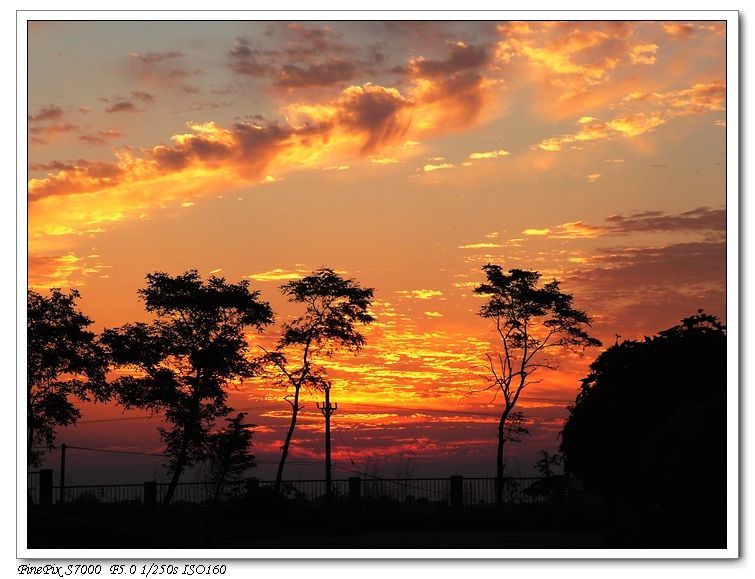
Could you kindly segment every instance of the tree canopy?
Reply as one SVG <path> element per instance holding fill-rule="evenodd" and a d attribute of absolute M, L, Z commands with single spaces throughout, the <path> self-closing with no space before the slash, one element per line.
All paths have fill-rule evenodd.
<path fill-rule="evenodd" d="M 607 349 L 592 364 L 563 428 L 561 445 L 566 473 L 580 477 L 588 490 L 603 495 L 615 509 L 657 532 L 657 539 L 667 543 L 676 541 L 685 546 L 725 539 L 726 495 L 726 404 L 727 396 L 726 363 L 726 329 L 716 318 L 701 311 L 673 327 L 640 341 L 628 340 Z"/>
<path fill-rule="evenodd" d="M 259 300 L 259 292 L 250 291 L 246 279 L 234 285 L 213 275 L 204 283 L 195 269 L 174 277 L 162 272 L 147 275 L 147 287 L 138 291 L 145 304 L 145 310 L 158 316 L 151 324 L 137 323 L 104 332 L 103 341 L 110 347 L 115 364 L 133 370 L 116 381 L 117 400 L 127 408 L 138 408 L 164 413 L 164 421 L 170 428 L 159 427 L 159 431 L 167 446 L 166 453 L 170 459 L 169 470 L 173 476 L 164 504 L 169 503 L 180 476 L 185 469 L 204 459 L 209 432 L 217 419 L 228 415 L 232 409 L 226 405 L 227 395 L 226 386 L 230 381 L 255 376 L 258 368 L 248 355 L 248 345 L 245 330 L 249 327 L 261 331 L 273 321 L 273 312 L 268 303 Z"/>
<path fill-rule="evenodd" d="M 80 297 L 78 290 L 71 290 L 67 295 L 58 288 L 53 288 L 47 297 L 28 288 L 27 295 L 27 462 L 29 466 L 40 466 L 44 451 L 34 446 L 43 445 L 49 450 L 53 448 L 56 435 L 56 427 L 75 424 L 81 413 L 70 399 L 104 401 L 110 396 L 106 379 L 108 360 L 94 333 L 86 330 L 93 322 L 76 307 L 76 302 Z"/>

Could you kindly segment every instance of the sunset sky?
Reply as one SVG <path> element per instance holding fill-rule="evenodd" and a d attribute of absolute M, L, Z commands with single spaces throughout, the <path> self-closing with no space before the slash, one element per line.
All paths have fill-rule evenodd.
<path fill-rule="evenodd" d="M 148 272 L 163 271 L 175 276 L 191 269 L 235 283 L 245 278 L 276 311 L 277 325 L 250 337 L 251 350 L 276 343 L 279 323 L 302 312 L 283 299 L 278 286 L 325 266 L 376 290 L 372 311 L 377 321 L 365 330 L 367 345 L 360 354 L 322 361 L 333 382 L 333 450 L 338 478 L 368 471 L 390 477 L 407 465 L 415 476 L 494 476 L 498 405 L 489 393 L 468 395 L 485 384 L 479 366 L 496 346 L 492 326 L 476 314 L 484 300 L 472 294 L 487 263 L 542 272 L 544 281 L 556 278 L 593 320 L 591 333 L 607 345 L 663 331 L 701 308 L 727 323 L 727 229 L 735 228 L 736 180 L 726 154 L 737 138 L 726 126 L 736 94 L 727 93 L 727 47 L 736 23 L 731 13 L 681 13 L 675 20 L 502 21 L 428 20 L 192 21 L 196 14 L 165 21 L 106 21 L 95 15 L 57 14 L 72 21 L 40 21 L 30 12 L 26 48 L 28 119 L 28 184 L 27 213 L 28 286 L 44 293 L 51 287 L 76 288 L 95 332 L 150 318 L 137 296 Z M 113 406 L 85 406 L 78 426 L 60 430 L 57 443 L 116 452 L 71 451 L 67 468 L 72 484 L 166 480 L 159 455 L 159 418 Z M 558 371 L 544 372 L 520 399 L 533 436 L 507 446 L 509 474 L 531 475 L 538 450 L 558 451 L 558 432 L 589 365 L 603 348 L 564 357 Z M 231 404 L 258 425 L 254 438 L 259 478 L 272 478 L 289 417 L 283 391 L 260 381 L 247 381 L 231 394 Z M 286 469 L 286 478 L 322 478 L 323 420 L 315 404 L 323 396 L 307 393 Z M 58 453 L 51 454 L 47 466 L 57 469 Z"/>

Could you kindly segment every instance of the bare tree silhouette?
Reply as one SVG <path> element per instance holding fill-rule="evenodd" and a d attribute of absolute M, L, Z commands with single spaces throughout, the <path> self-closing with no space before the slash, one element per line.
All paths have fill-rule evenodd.
<path fill-rule="evenodd" d="M 353 279 L 346 279 L 330 268 L 321 268 L 310 275 L 283 285 L 280 290 L 291 302 L 305 305 L 305 312 L 293 321 L 282 325 L 282 335 L 274 351 L 266 351 L 260 360 L 270 369 L 273 379 L 284 388 L 293 388 L 293 394 L 287 394 L 285 400 L 291 405 L 291 420 L 282 449 L 281 457 L 276 477 L 276 488 L 280 489 L 285 464 L 296 425 L 298 413 L 301 409 L 300 396 L 302 388 L 319 392 L 329 386 L 324 368 L 318 363 L 318 359 L 329 356 L 338 351 L 349 351 L 357 354 L 365 342 L 365 337 L 355 329 L 357 324 L 367 325 L 376 319 L 369 313 L 374 288 L 362 288 Z"/>
<path fill-rule="evenodd" d="M 497 486 L 496 497 L 497 507 L 500 515 L 503 501 L 504 445 L 509 439 L 507 425 L 513 420 L 522 420 L 514 411 L 522 392 L 528 385 L 539 382 L 531 377 L 540 369 L 557 369 L 558 363 L 553 353 L 555 349 L 580 350 L 589 346 L 600 346 L 602 342 L 589 336 L 583 328 L 591 323 L 585 312 L 572 308 L 572 296 L 561 291 L 559 282 L 555 280 L 538 287 L 541 275 L 535 271 L 513 269 L 505 274 L 499 265 L 487 264 L 482 268 L 488 280 L 475 288 L 475 293 L 489 298 L 477 314 L 486 319 L 493 320 L 501 348 L 497 354 L 487 354 L 487 362 L 484 367 L 487 386 L 469 393 L 489 391 L 494 393 L 494 399 L 503 398 L 503 407 L 498 425 L 498 441 L 496 471 Z"/>

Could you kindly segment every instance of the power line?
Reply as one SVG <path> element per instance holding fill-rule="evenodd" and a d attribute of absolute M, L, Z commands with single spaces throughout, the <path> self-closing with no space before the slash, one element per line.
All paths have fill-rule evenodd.
<path fill-rule="evenodd" d="M 120 454 L 124 454 L 144 456 L 149 456 L 160 457 L 164 458 L 166 455 L 163 453 L 159 454 L 151 453 L 144 453 L 129 451 L 121 451 L 109 449 L 101 449 L 82 447 L 73 446 L 65 445 L 67 450 L 71 449 L 91 451 L 98 452 L 103 452 Z"/>

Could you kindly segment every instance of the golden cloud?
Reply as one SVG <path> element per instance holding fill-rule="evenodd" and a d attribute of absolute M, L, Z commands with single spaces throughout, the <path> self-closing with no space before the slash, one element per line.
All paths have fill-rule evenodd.
<path fill-rule="evenodd" d="M 459 246 L 460 249 L 478 249 L 497 248 L 505 247 L 500 244 L 490 243 L 479 243 L 475 244 L 471 244 Z"/>
<path fill-rule="evenodd" d="M 429 172 L 441 169 L 450 169 L 455 167 L 455 165 L 448 163 L 442 163 L 436 165 L 428 164 L 424 165 L 422 169 L 426 172 Z"/>
<path fill-rule="evenodd" d="M 295 271 L 279 269 L 270 270 L 270 271 L 244 276 L 247 278 L 259 282 L 296 280 L 300 279 L 308 274 L 308 272 L 304 270 L 299 270 Z"/>
<path fill-rule="evenodd" d="M 425 300 L 443 296 L 443 292 L 436 290 L 421 289 L 419 290 L 401 290 L 396 292 L 406 297 Z"/>
<path fill-rule="evenodd" d="M 625 137 L 636 137 L 653 130 L 667 122 L 660 114 L 647 115 L 643 113 L 635 113 L 620 116 L 604 123 L 594 123 L 585 125 L 580 131 L 572 135 L 565 135 L 544 140 L 531 148 L 549 151 L 557 151 L 562 149 L 565 144 L 597 140 Z"/>
<path fill-rule="evenodd" d="M 505 150 L 499 150 L 495 151 L 477 153 L 473 153 L 469 155 L 469 159 L 483 159 L 496 158 L 502 156 L 508 156 L 509 152 Z"/>

